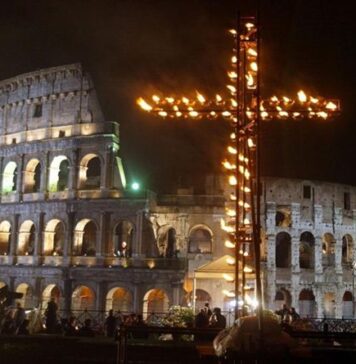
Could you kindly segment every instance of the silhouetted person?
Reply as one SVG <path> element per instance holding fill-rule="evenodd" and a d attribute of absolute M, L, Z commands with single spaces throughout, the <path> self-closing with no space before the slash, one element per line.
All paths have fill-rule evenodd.
<path fill-rule="evenodd" d="M 17 334 L 18 335 L 29 335 L 28 324 L 29 326 L 29 321 L 28 319 L 24 319 L 22 323 L 18 329 Z"/>
<path fill-rule="evenodd" d="M 16 306 L 17 307 L 14 316 L 14 320 L 16 334 L 26 317 L 25 310 L 22 308 L 20 303 L 18 302 Z"/>
<path fill-rule="evenodd" d="M 200 309 L 199 313 L 196 315 L 195 320 L 195 327 L 198 328 L 205 328 L 209 326 L 209 318 L 205 310 L 204 309 Z"/>
<path fill-rule="evenodd" d="M 112 337 L 112 339 L 115 335 L 117 324 L 117 319 L 113 314 L 113 309 L 109 310 L 109 313 L 106 319 L 105 320 L 105 324 L 106 336 L 108 337 Z"/>
<path fill-rule="evenodd" d="M 290 314 L 291 320 L 292 322 L 297 320 L 300 319 L 300 316 L 296 311 L 294 307 L 291 307 L 289 314 Z"/>
<path fill-rule="evenodd" d="M 45 311 L 46 319 L 46 329 L 48 333 L 52 333 L 55 331 L 57 324 L 57 313 L 58 307 L 53 297 L 52 297 L 48 303 L 47 306 L 46 313 Z"/>
<path fill-rule="evenodd" d="M 210 319 L 210 327 L 215 328 L 220 328 L 222 329 L 226 327 L 226 319 L 221 313 L 221 309 L 218 307 L 217 307 L 213 309 L 213 313 Z"/>

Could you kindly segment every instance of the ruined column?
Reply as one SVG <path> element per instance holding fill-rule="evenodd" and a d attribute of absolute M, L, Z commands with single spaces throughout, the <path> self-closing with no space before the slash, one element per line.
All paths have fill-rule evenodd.
<path fill-rule="evenodd" d="M 335 270 L 337 274 L 342 274 L 342 239 L 338 236 L 334 238 L 336 239 L 335 246 Z"/>
<path fill-rule="evenodd" d="M 71 155 L 71 162 L 72 162 L 69 168 L 70 171 L 69 176 L 68 187 L 69 193 L 69 197 L 72 198 L 76 197 L 77 193 L 78 183 L 78 173 L 79 167 L 78 162 L 79 164 L 78 157 L 79 152 L 78 149 L 73 149 Z"/>
<path fill-rule="evenodd" d="M 67 214 L 67 230 L 65 233 L 65 237 L 63 249 L 63 264 L 65 265 L 69 265 L 71 260 L 72 248 L 73 242 L 74 228 L 75 212 L 72 212 L 68 211 Z"/>
<path fill-rule="evenodd" d="M 323 256 L 322 249 L 322 238 L 319 236 L 315 236 L 315 278 L 316 276 L 315 281 L 317 282 L 321 280 L 317 277 L 323 274 L 322 260 Z"/>
<path fill-rule="evenodd" d="M 37 265 L 41 263 L 41 259 L 43 243 L 44 229 L 44 219 L 45 213 L 41 212 L 38 214 L 37 221 L 37 226 L 35 238 L 35 243 L 33 257 L 34 255 L 34 264 Z"/>
<path fill-rule="evenodd" d="M 14 214 L 13 217 L 13 222 L 11 228 L 11 235 L 10 248 L 9 252 L 10 258 L 9 262 L 10 264 L 14 264 L 15 262 L 15 258 L 17 249 L 18 231 L 19 226 L 18 226 L 20 214 Z"/>
<path fill-rule="evenodd" d="M 138 210 L 137 214 L 136 215 L 136 226 L 135 235 L 133 241 L 133 246 L 131 247 L 132 253 L 132 257 L 135 258 L 142 258 L 144 257 L 143 246 L 142 239 L 143 241 L 143 222 L 145 210 Z"/>

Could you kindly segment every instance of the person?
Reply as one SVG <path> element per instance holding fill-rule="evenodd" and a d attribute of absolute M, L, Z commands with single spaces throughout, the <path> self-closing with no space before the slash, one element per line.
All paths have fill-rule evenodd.
<path fill-rule="evenodd" d="M 117 320 L 113 313 L 113 309 L 109 310 L 109 313 L 106 319 L 105 320 L 105 324 L 106 336 L 109 337 L 113 338 L 115 335 L 117 323 Z"/>
<path fill-rule="evenodd" d="M 210 316 L 209 326 L 213 328 L 219 328 L 224 329 L 226 326 L 226 318 L 221 314 L 221 310 L 218 306 L 213 309 L 213 313 L 211 317 Z"/>
<path fill-rule="evenodd" d="M 55 330 L 57 325 L 57 313 L 58 307 L 55 301 L 54 297 L 51 297 L 50 301 L 48 302 L 46 312 L 45 311 L 46 319 L 46 331 L 49 333 L 54 333 Z"/>
<path fill-rule="evenodd" d="M 209 318 L 205 310 L 202 308 L 196 316 L 195 319 L 195 327 L 198 328 L 205 328 L 209 326 Z"/>
<path fill-rule="evenodd" d="M 209 320 L 211 318 L 212 314 L 212 312 L 210 308 L 209 302 L 206 302 L 204 305 L 204 310 Z"/>
<path fill-rule="evenodd" d="M 289 322 L 290 316 L 289 317 L 290 312 L 286 304 L 283 304 L 281 310 L 276 311 L 276 314 L 280 316 L 282 322 Z"/>
<path fill-rule="evenodd" d="M 134 327 L 143 328 L 147 327 L 146 323 L 144 322 L 143 317 L 141 314 L 138 314 L 133 322 L 132 326 Z M 142 339 L 147 339 L 148 337 L 148 332 L 142 331 L 143 332 L 139 331 L 137 332 L 133 332 L 132 335 L 133 338 Z"/>
<path fill-rule="evenodd" d="M 292 323 L 293 322 L 299 319 L 300 319 L 300 315 L 297 313 L 295 308 L 293 307 L 291 307 L 289 314 L 291 318 Z"/>
<path fill-rule="evenodd" d="M 24 319 L 22 323 L 18 329 L 17 334 L 18 335 L 29 335 L 29 333 L 28 326 L 30 321 L 28 319 Z"/>
<path fill-rule="evenodd" d="M 68 320 L 67 318 L 66 320 L 63 324 L 64 335 L 67 336 L 76 336 L 78 333 L 75 323 L 76 319 L 74 316 L 70 316 Z"/>
<path fill-rule="evenodd" d="M 14 317 L 15 330 L 16 334 L 22 324 L 26 317 L 25 310 L 21 307 L 21 303 L 19 301 L 16 305 L 16 310 L 14 316 Z"/>

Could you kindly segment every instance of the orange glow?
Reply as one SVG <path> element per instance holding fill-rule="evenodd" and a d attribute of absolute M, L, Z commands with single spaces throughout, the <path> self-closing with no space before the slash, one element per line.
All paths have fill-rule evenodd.
<path fill-rule="evenodd" d="M 151 105 L 147 103 L 144 99 L 140 97 L 140 98 L 137 99 L 137 104 L 144 110 L 149 112 L 150 111 L 153 109 Z"/>
<path fill-rule="evenodd" d="M 156 95 L 154 95 L 153 94 L 152 99 L 155 103 L 159 103 L 160 101 L 160 97 Z"/>
<path fill-rule="evenodd" d="M 298 94 L 298 98 L 301 103 L 303 103 L 307 101 L 307 97 L 303 90 L 299 90 L 301 91 L 298 91 L 297 96 Z"/>
<path fill-rule="evenodd" d="M 232 176 L 229 176 L 229 183 L 232 187 L 233 186 L 237 185 L 237 180 L 235 176 L 234 175 L 230 175 Z"/>
<path fill-rule="evenodd" d="M 197 91 L 196 90 L 197 96 L 198 101 L 202 104 L 204 104 L 206 101 L 205 97 Z"/>
<path fill-rule="evenodd" d="M 230 154 L 237 154 L 237 152 L 236 148 L 232 147 L 233 146 L 228 146 L 228 148 L 227 149 Z"/>
<path fill-rule="evenodd" d="M 326 109 L 334 111 L 337 109 L 337 105 L 334 103 L 330 101 L 326 104 L 325 108 L 326 106 Z"/>
<path fill-rule="evenodd" d="M 251 48 L 250 47 L 247 51 L 248 55 L 249 55 L 253 57 L 257 57 L 257 51 L 255 49 Z"/>

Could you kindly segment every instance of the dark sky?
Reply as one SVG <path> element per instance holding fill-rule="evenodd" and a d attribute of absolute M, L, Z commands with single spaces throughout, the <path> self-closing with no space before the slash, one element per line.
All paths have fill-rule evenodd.
<path fill-rule="evenodd" d="M 226 30 L 235 24 L 238 10 L 244 14 L 253 14 L 256 7 L 255 1 L 205 0 L 37 0 L 19 1 L 3 1 L 0 16 L 0 33 L 1 55 L 0 79 L 42 68 L 80 61 L 93 77 L 106 118 L 118 121 L 121 126 L 121 152 L 129 179 L 138 179 L 148 188 L 166 192 L 173 191 L 177 186 L 202 185 L 204 174 L 220 172 L 220 161 L 223 157 L 228 127 L 223 121 L 165 121 L 146 114 L 136 108 L 135 102 L 136 96 L 148 96 L 156 89 L 168 94 L 194 94 L 196 89 L 208 96 L 225 89 L 225 73 L 232 44 Z M 351 1 L 301 0 L 261 0 L 262 46 L 262 95 L 267 96 L 285 93 L 292 97 L 301 88 L 315 95 L 341 99 L 343 111 L 341 116 L 331 122 L 306 121 L 302 122 L 288 121 L 266 122 L 262 129 L 263 175 L 317 179 L 356 184 L 356 138 L 354 88 L 356 62 L 355 57 L 355 14 Z"/>

